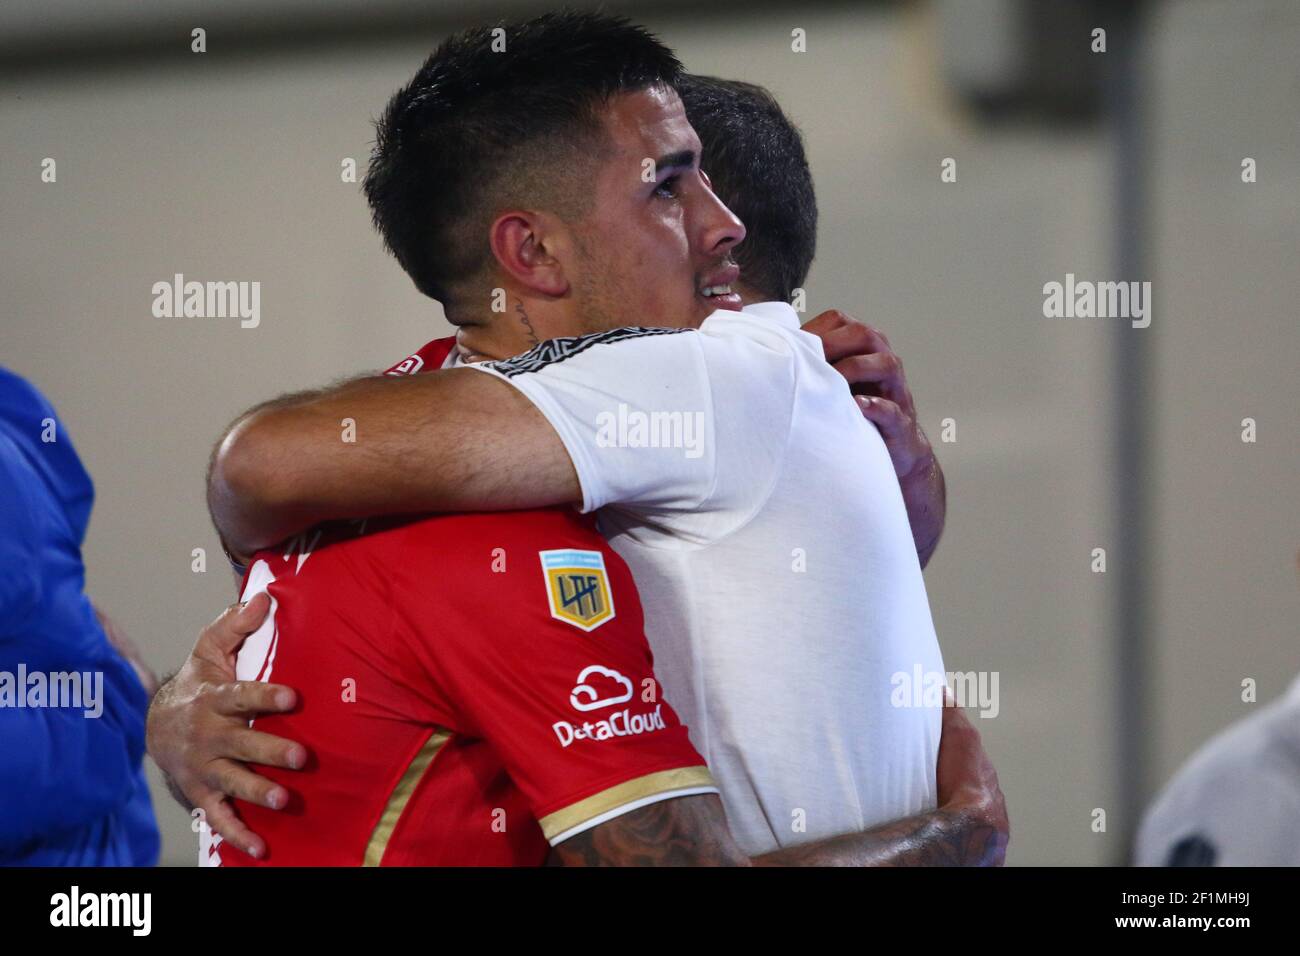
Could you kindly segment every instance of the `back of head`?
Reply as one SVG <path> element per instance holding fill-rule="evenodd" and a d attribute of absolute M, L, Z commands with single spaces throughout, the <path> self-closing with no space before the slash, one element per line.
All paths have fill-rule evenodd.
<path fill-rule="evenodd" d="M 768 299 L 789 301 L 795 288 L 802 287 L 815 255 L 817 210 L 814 187 L 800 134 L 767 89 L 749 83 L 685 74 L 677 85 L 689 121 L 699 135 L 703 149 L 702 167 L 711 179 L 715 193 L 746 224 L 747 238 L 736 248 L 734 256 L 741 267 L 741 281 Z"/>
<path fill-rule="evenodd" d="M 594 13 L 558 12 L 525 21 L 473 28 L 446 38 L 406 86 L 393 95 L 377 125 L 377 136 L 364 186 L 376 226 L 389 249 L 422 292 L 447 304 L 459 286 L 482 276 L 491 259 L 487 230 L 496 213 L 513 205 L 546 209 L 567 218 L 583 214 L 589 199 L 590 173 L 603 147 L 599 108 L 616 94 L 677 83 L 682 69 L 674 54 L 647 31 L 623 18 Z"/>

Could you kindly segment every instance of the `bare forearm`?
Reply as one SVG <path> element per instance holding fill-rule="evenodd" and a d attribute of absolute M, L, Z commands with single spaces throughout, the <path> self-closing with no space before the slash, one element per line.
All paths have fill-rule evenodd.
<path fill-rule="evenodd" d="M 773 852 L 751 859 L 741 851 L 730 834 L 720 800 L 713 795 L 663 801 L 632 812 L 573 837 L 552 849 L 549 865 L 576 866 L 986 866 L 1002 864 L 1007 838 L 987 814 L 979 811 L 974 804 L 960 803 L 860 832 Z"/>
<path fill-rule="evenodd" d="M 943 473 L 936 457 L 931 455 L 927 462 L 900 482 L 909 521 L 921 567 L 926 567 L 937 546 L 943 530 L 946 518 L 946 486 Z"/>
<path fill-rule="evenodd" d="M 864 832 L 848 834 L 772 852 L 754 860 L 755 866 L 994 866 L 1002 864 L 1006 843 L 1005 837 L 983 814 L 964 808 L 940 808 L 934 811 L 891 822 Z"/>
<path fill-rule="evenodd" d="M 209 503 L 216 526 L 233 551 L 244 556 L 325 520 L 426 512 L 536 507 L 567 502 L 578 496 L 576 475 L 559 438 L 529 401 L 505 383 L 471 370 L 454 370 L 407 378 L 366 377 L 334 388 L 270 404 L 243 417 L 229 432 L 215 456 L 209 480 Z"/>

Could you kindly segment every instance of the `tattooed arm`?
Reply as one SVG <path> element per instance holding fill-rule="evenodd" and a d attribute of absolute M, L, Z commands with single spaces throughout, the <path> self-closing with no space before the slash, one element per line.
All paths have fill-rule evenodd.
<path fill-rule="evenodd" d="M 702 795 L 663 801 L 623 815 L 566 840 L 551 850 L 550 865 L 584 866 L 997 866 L 1004 861 L 1006 838 L 987 812 L 974 807 L 951 806 L 856 833 L 775 851 L 752 859 L 744 855 L 730 834 L 720 799 L 714 795 Z"/>
<path fill-rule="evenodd" d="M 552 849 L 548 865 L 575 866 L 748 866 L 751 861 L 735 843 L 728 828 L 720 799 L 714 793 L 666 800 L 629 812 L 567 839 Z"/>
<path fill-rule="evenodd" d="M 731 836 L 720 799 L 712 794 L 666 800 L 628 813 L 564 841 L 552 850 L 550 865 L 841 866 L 998 866 L 1003 864 L 1010 832 L 1004 800 L 992 765 L 982 747 L 977 731 L 957 708 L 946 706 L 937 771 L 940 808 L 862 831 L 775 851 L 752 859 L 744 855 Z"/>
<path fill-rule="evenodd" d="M 859 834 L 848 834 L 773 852 L 755 860 L 755 864 L 781 866 L 1000 866 L 1004 862 L 1007 837 L 987 811 L 972 807 L 952 806 L 882 825 Z"/>

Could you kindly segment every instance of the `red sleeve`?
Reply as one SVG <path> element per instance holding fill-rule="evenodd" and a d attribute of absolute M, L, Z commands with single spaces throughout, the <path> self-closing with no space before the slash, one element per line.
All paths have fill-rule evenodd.
<path fill-rule="evenodd" d="M 641 606 L 628 568 L 586 519 L 568 510 L 451 516 L 428 523 L 441 530 L 437 536 L 410 535 L 398 571 L 397 612 L 404 632 L 435 691 L 457 719 L 454 731 L 484 738 L 493 745 L 552 844 L 635 808 L 667 798 L 717 791 L 705 763 L 688 740 L 687 730 L 661 695 L 643 628 Z"/>

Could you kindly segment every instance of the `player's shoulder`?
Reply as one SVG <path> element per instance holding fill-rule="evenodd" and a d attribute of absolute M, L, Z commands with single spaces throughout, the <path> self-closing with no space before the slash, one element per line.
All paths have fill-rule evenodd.
<path fill-rule="evenodd" d="M 623 606 L 626 620 L 639 620 L 640 606 L 628 568 L 600 534 L 592 514 L 583 515 L 568 506 L 525 511 L 446 515 L 415 523 L 406 530 L 402 553 L 392 563 L 392 578 L 398 600 L 408 595 L 422 606 L 436 606 L 443 623 L 459 622 L 467 626 L 442 628 L 441 639 L 473 644 L 488 621 L 496 641 L 536 641 L 542 627 L 569 625 L 588 633 L 616 616 L 615 604 Z M 516 631 L 505 626 L 510 622 L 524 626 Z"/>
<path fill-rule="evenodd" d="M 584 369 L 616 367 L 609 360 L 624 359 L 633 362 L 643 361 L 648 356 L 691 348 L 698 330 L 690 328 L 626 327 L 571 337 L 563 337 L 546 340 L 527 352 L 509 359 L 481 363 L 473 367 L 494 372 L 507 378 L 538 373 L 568 365 L 582 365 Z"/>
<path fill-rule="evenodd" d="M 1174 775 L 1153 803 L 1152 814 L 1179 817 L 1210 807 L 1220 807 L 1240 801 L 1270 780 L 1272 768 L 1290 766 L 1286 756 L 1295 744 L 1283 732 L 1290 729 L 1280 722 L 1284 718 L 1294 723 L 1296 706 L 1280 700 L 1224 729 L 1200 746 Z M 1289 787 L 1300 800 L 1300 788 L 1292 783 Z M 1243 786 L 1243 781 L 1251 781 L 1250 786 Z"/>
<path fill-rule="evenodd" d="M 799 315 L 789 303 L 777 301 L 748 304 L 743 311 L 719 310 L 712 313 L 700 328 L 706 348 L 710 345 L 721 346 L 710 350 L 710 361 L 730 358 L 738 362 L 756 358 L 760 361 L 809 361 L 824 362 L 824 351 L 818 338 L 802 330 Z"/>
<path fill-rule="evenodd" d="M 800 363 L 814 359 L 812 350 L 800 338 L 812 338 L 801 332 L 793 310 L 784 305 L 789 314 L 779 320 L 755 319 L 743 313 L 718 311 L 698 327 L 626 327 L 580 336 L 551 339 L 516 357 L 471 366 L 526 387 L 530 379 L 579 382 L 589 388 L 619 396 L 662 396 L 665 389 L 676 393 L 708 385 L 716 375 L 743 388 L 765 387 L 773 378 L 793 378 Z M 758 384 L 744 385 L 748 376 L 759 376 Z M 817 361 L 821 361 L 821 345 L 815 341 Z"/>
<path fill-rule="evenodd" d="M 263 561 L 274 570 L 303 565 L 309 555 L 330 554 L 354 567 L 361 562 L 377 563 L 396 568 L 412 560 L 436 561 L 450 577 L 472 565 L 461 559 L 483 549 L 519 547 L 542 543 L 607 547 L 596 529 L 595 515 L 582 515 L 568 506 L 524 511 L 455 513 L 413 517 L 371 518 L 339 521 L 309 529 L 278 545 L 258 552 L 254 559 Z"/>
<path fill-rule="evenodd" d="M 0 366 L 0 414 L 7 418 L 11 416 L 25 424 L 32 415 L 56 417 L 52 404 L 31 382 L 4 366 Z"/>
<path fill-rule="evenodd" d="M 605 548 L 606 544 L 597 529 L 594 515 L 583 515 L 566 505 L 551 508 L 498 512 L 473 512 L 437 515 L 419 519 L 402 525 L 394 543 L 407 551 L 435 547 L 447 554 L 464 554 L 469 549 L 480 549 L 486 546 L 503 548 L 569 544 Z"/>
<path fill-rule="evenodd" d="M 1211 865 L 1233 860 L 1258 865 L 1296 865 L 1296 844 L 1269 836 L 1284 833 L 1300 811 L 1300 788 L 1295 773 L 1295 702 L 1288 707 L 1282 702 L 1233 725 L 1204 744 L 1163 788 L 1145 814 L 1137 837 L 1139 865 Z"/>

